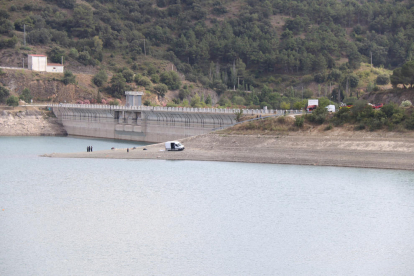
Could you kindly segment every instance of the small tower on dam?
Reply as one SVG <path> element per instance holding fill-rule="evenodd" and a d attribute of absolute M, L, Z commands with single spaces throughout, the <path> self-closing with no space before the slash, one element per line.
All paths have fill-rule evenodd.
<path fill-rule="evenodd" d="M 125 92 L 126 98 L 126 105 L 127 107 L 140 106 L 142 105 L 142 95 L 145 93 L 138 91 L 127 91 Z"/>

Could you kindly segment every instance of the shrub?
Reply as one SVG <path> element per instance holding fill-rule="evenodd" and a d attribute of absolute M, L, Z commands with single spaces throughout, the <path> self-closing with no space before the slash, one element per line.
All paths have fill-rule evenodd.
<path fill-rule="evenodd" d="M 233 99 L 233 103 L 237 105 L 244 105 L 245 103 L 245 99 L 243 97 L 239 96 L 234 96 Z"/>
<path fill-rule="evenodd" d="M 376 84 L 381 85 L 385 85 L 389 83 L 390 81 L 389 75 L 383 74 L 379 75 L 378 75 L 376 80 Z"/>
<path fill-rule="evenodd" d="M 412 102 L 409 100 L 405 100 L 404 102 L 403 100 L 400 106 L 403 107 L 408 107 L 412 106 Z"/>
<path fill-rule="evenodd" d="M 295 120 L 294 124 L 298 127 L 303 127 L 304 121 L 304 117 L 302 116 L 295 116 Z"/>
<path fill-rule="evenodd" d="M 313 113 L 306 118 L 308 118 L 310 122 L 314 122 L 319 124 L 323 124 L 325 122 L 328 112 L 326 108 L 321 106 L 319 106 L 312 112 Z"/>
<path fill-rule="evenodd" d="M 381 129 L 383 127 L 385 120 L 384 118 L 374 118 L 368 121 L 369 130 L 372 131 L 379 129 Z"/>
<path fill-rule="evenodd" d="M 72 59 L 77 59 L 79 55 L 79 51 L 78 53 L 77 49 L 73 48 L 71 48 L 69 52 L 69 57 L 74 58 Z"/>
<path fill-rule="evenodd" d="M 68 70 L 64 72 L 64 76 L 62 80 L 61 80 L 65 85 L 72 84 L 76 84 L 76 76 L 74 76 L 72 72 Z"/>
<path fill-rule="evenodd" d="M 150 90 L 152 87 L 152 83 L 148 77 L 142 76 L 144 77 L 142 77 L 138 80 L 137 84 L 145 87 L 146 89 Z"/>
<path fill-rule="evenodd" d="M 397 124 L 401 123 L 404 119 L 404 114 L 402 113 L 394 113 L 391 118 L 391 120 L 393 124 Z"/>
<path fill-rule="evenodd" d="M 103 86 L 107 81 L 108 79 L 108 77 L 105 71 L 104 70 L 100 70 L 93 78 L 92 80 L 95 85 L 99 87 Z"/>
<path fill-rule="evenodd" d="M 9 90 L 0 84 L 0 101 L 1 103 L 4 102 L 7 97 L 9 97 Z"/>
<path fill-rule="evenodd" d="M 26 89 L 23 89 L 22 93 L 19 98 L 27 103 L 29 103 L 31 101 L 32 97 L 32 96 L 29 89 L 28 88 L 24 88 Z"/>
<path fill-rule="evenodd" d="M 283 101 L 280 105 L 280 108 L 284 110 L 289 110 L 290 108 L 290 103 L 284 102 Z"/>
<path fill-rule="evenodd" d="M 387 118 L 391 118 L 395 112 L 396 113 L 399 112 L 398 106 L 394 103 L 388 103 L 382 107 L 380 111 L 384 113 L 385 114 Z"/>
<path fill-rule="evenodd" d="M 181 82 L 179 77 L 177 73 L 173 71 L 169 71 L 167 72 L 163 72 L 160 76 L 160 82 L 161 82 L 167 85 L 169 89 L 174 90 L 179 89 L 181 85 Z"/>
<path fill-rule="evenodd" d="M 326 80 L 325 74 L 321 73 L 318 73 L 314 75 L 314 81 L 318 83 L 322 83 L 325 82 L 325 78 Z"/>
<path fill-rule="evenodd" d="M 9 96 L 7 99 L 6 103 L 8 106 L 12 106 L 14 107 L 19 105 L 19 101 L 18 97 L 11 95 L 13 96 Z"/>
<path fill-rule="evenodd" d="M 323 129 L 326 131 L 333 129 L 333 128 L 332 124 L 330 124 Z"/>
<path fill-rule="evenodd" d="M 359 124 L 354 127 L 354 130 L 359 131 L 360 130 L 364 130 L 365 129 L 365 125 L 362 123 Z"/>
<path fill-rule="evenodd" d="M 118 106 L 120 103 L 118 99 L 114 99 L 116 100 L 112 100 L 108 102 L 109 105 L 113 105 Z"/>
<path fill-rule="evenodd" d="M 134 79 L 134 72 L 132 70 L 128 69 L 127 69 L 123 71 L 122 74 L 125 79 L 127 83 L 131 83 Z"/>
<path fill-rule="evenodd" d="M 65 60 L 65 51 L 59 47 L 53 47 L 48 53 L 48 55 L 51 61 L 55 63 L 61 63 L 62 59 L 62 56 Z"/>
<path fill-rule="evenodd" d="M 152 74 L 151 77 L 151 81 L 154 83 L 159 83 L 160 81 L 160 76 L 157 74 Z"/>
<path fill-rule="evenodd" d="M 42 29 L 37 29 L 32 31 L 28 33 L 27 37 L 27 41 L 31 44 L 34 45 L 45 44 L 49 44 L 52 36 L 48 30 L 44 28 L 40 28 Z"/>

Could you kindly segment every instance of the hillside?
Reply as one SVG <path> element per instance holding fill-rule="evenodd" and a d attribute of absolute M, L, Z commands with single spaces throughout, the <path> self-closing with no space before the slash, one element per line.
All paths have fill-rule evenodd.
<path fill-rule="evenodd" d="M 411 2 L 370 1 L 366 2 L 325 0 L 319 1 L 311 0 L 296 2 L 285 0 L 269 0 L 265 1 L 243 0 L 204 1 L 192 0 L 120 0 L 116 1 L 96 0 L 25 0 L 0 1 L 0 66 L 20 67 L 27 54 L 47 54 L 51 62 L 60 62 L 63 55 L 67 71 L 71 70 L 80 79 L 91 79 L 92 87 L 87 84 L 77 88 L 84 91 L 72 100 L 93 100 L 82 94 L 92 90 L 96 95 L 98 90 L 105 96 L 122 98 L 124 89 L 146 89 L 149 100 L 145 104 L 158 104 L 202 106 L 216 104 L 223 106 L 240 105 L 255 108 L 266 106 L 274 108 L 302 108 L 306 103 L 302 99 L 322 96 L 335 101 L 351 97 L 360 97 L 367 92 L 391 88 L 389 77 L 393 70 L 411 59 L 413 50 L 413 13 Z M 22 90 L 7 86 L 7 80 L 2 83 L 15 94 L 20 95 Z M 26 45 L 24 45 L 24 27 L 26 31 Z M 101 72 L 97 79 L 92 78 Z"/>

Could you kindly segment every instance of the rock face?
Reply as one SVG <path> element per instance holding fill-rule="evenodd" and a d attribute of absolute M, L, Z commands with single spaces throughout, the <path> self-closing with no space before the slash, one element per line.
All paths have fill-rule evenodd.
<path fill-rule="evenodd" d="M 363 96 L 362 98 L 373 104 L 378 104 L 382 103 L 385 104 L 391 102 L 397 103 L 399 106 L 403 100 L 410 100 L 413 104 L 414 102 L 414 96 L 413 89 L 394 89 L 392 90 L 387 90 L 375 92 L 368 93 Z"/>
<path fill-rule="evenodd" d="M 32 110 L 24 112 L 13 112 L 5 110 L 1 112 L 0 121 L 0 136 L 66 136 L 67 134 L 63 127 L 56 118 L 49 118 L 44 116 L 41 112 Z"/>

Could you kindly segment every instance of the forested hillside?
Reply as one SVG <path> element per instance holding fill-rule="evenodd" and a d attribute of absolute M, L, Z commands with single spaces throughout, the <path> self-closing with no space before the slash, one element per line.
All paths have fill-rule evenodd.
<path fill-rule="evenodd" d="M 297 1 L 283 0 L 216 0 L 210 1 L 188 0 L 75 0 L 2 0 L 0 6 L 0 49 L 13 49 L 22 55 L 45 49 L 53 62 L 60 62 L 62 55 L 65 60 L 77 62 L 85 66 L 93 66 L 101 74 L 93 79 L 95 84 L 103 91 L 119 97 L 128 83 L 134 82 L 161 97 L 169 90 L 180 89 L 179 99 L 175 99 L 174 104 L 181 104 L 183 100 L 191 101 L 191 86 L 183 85 L 176 73 L 165 72 L 158 61 L 168 61 L 174 64 L 176 69 L 195 85 L 215 90 L 222 97 L 219 103 L 223 105 L 266 105 L 277 108 L 303 104 L 301 98 L 324 95 L 336 101 L 338 93 L 342 97 L 356 96 L 389 83 L 388 69 L 392 70 L 411 60 L 414 50 L 414 1 L 358 1 L 312 0 Z M 371 63 L 376 68 L 361 74 L 361 62 Z M 213 104 L 202 97 L 193 101 L 196 105 Z M 23 30 L 25 24 L 27 35 L 27 46 L 23 45 Z M 230 94 L 225 90 L 234 90 Z M 114 76 L 108 79 L 107 74 Z"/>

